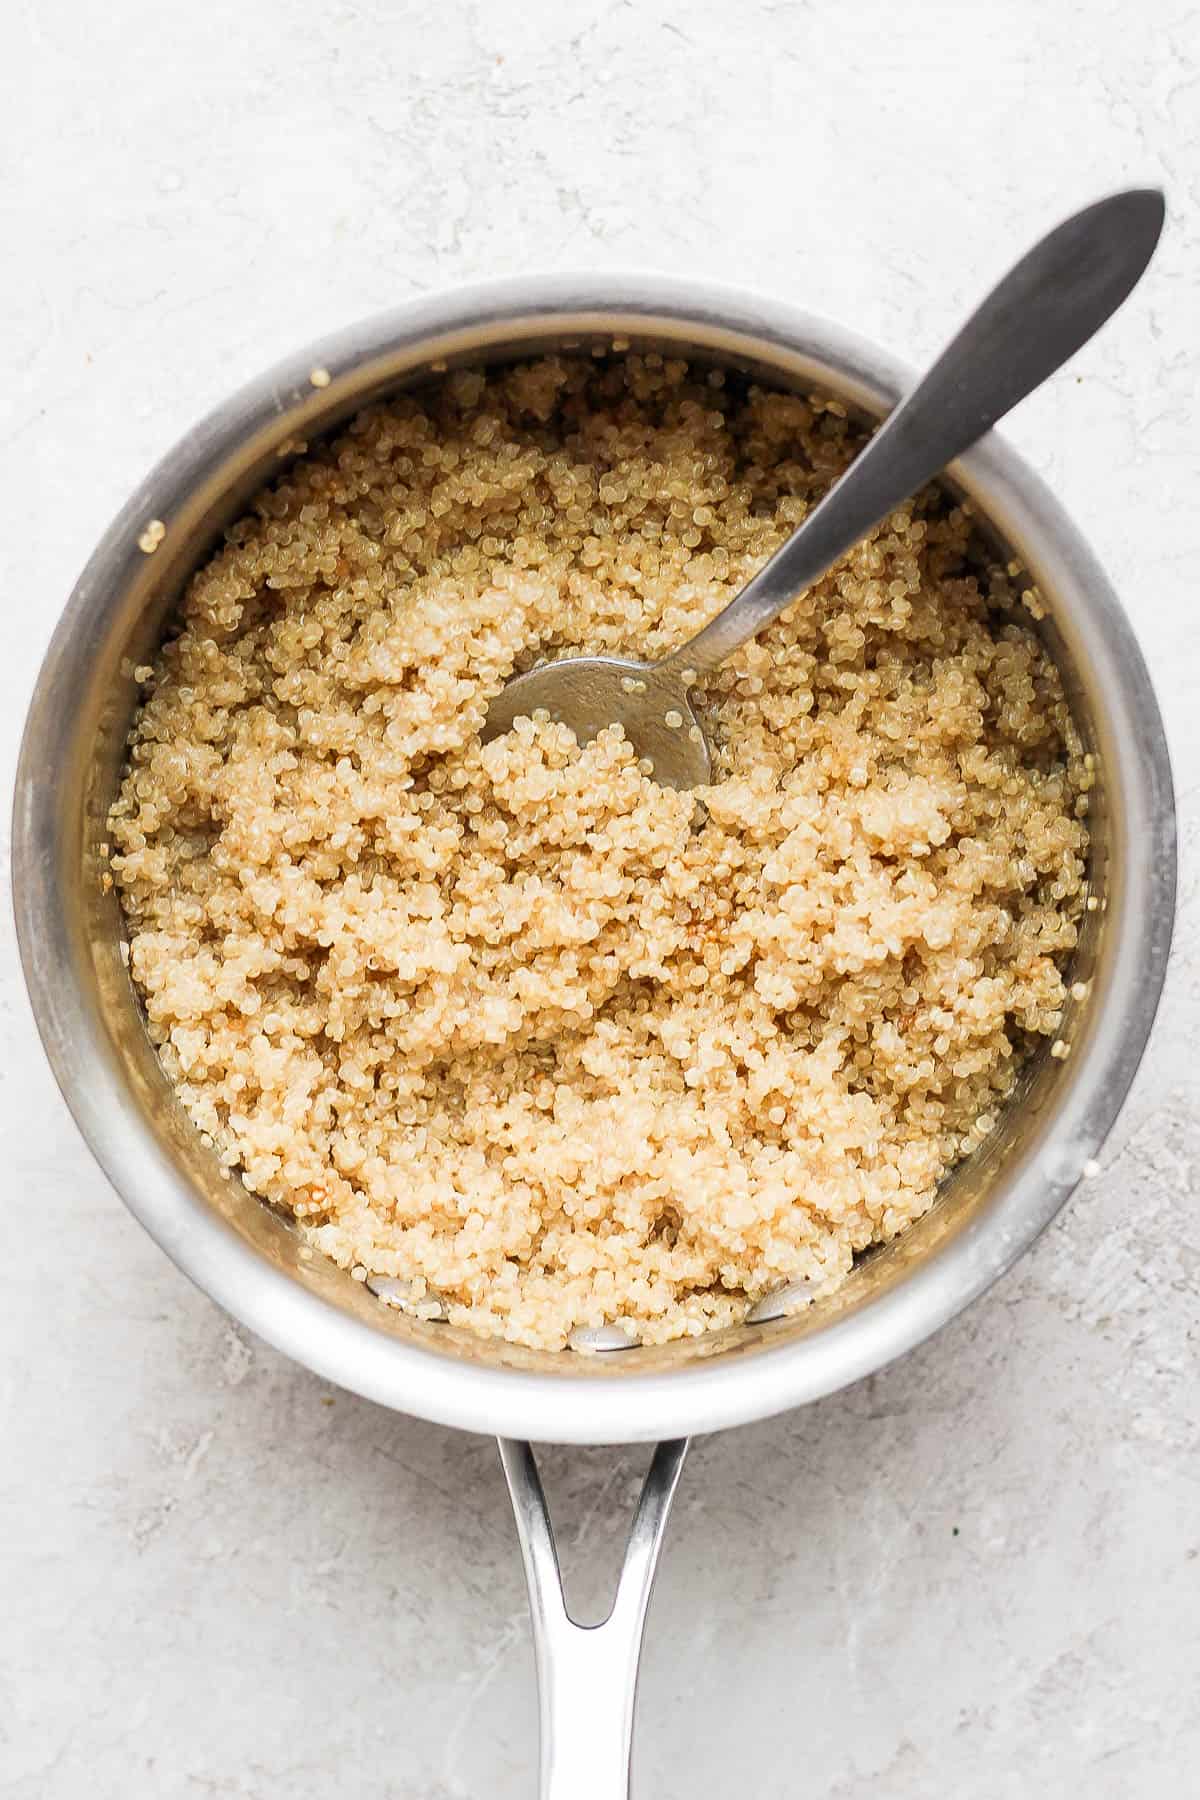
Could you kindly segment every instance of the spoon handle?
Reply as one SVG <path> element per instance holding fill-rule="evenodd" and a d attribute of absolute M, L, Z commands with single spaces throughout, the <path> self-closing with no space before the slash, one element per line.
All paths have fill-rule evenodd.
<path fill-rule="evenodd" d="M 1156 189 L 1133 189 L 1113 195 L 1075 214 L 1039 242 L 993 289 L 914 389 L 901 402 L 842 477 L 741 593 L 698 635 L 664 660 L 660 667 L 707 674 L 775 618 L 897 505 L 909 498 L 1073 355 L 1124 301 L 1144 271 L 1158 241 L 1164 218 L 1163 195 Z"/>

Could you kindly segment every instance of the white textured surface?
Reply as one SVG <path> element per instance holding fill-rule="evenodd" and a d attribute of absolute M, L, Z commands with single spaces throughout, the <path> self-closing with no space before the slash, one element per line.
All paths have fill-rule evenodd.
<path fill-rule="evenodd" d="M 1200 297 L 1200 14 L 1184 0 L 792 4 L 587 0 L 209 0 L 198 6 L 16 1 L 0 22 L 2 590 L 9 635 L 0 672 L 0 748 L 8 781 L 28 689 L 61 601 L 98 533 L 148 464 L 231 387 L 318 331 L 449 281 L 532 268 L 649 263 L 770 288 L 920 358 L 994 273 L 1057 215 L 1113 185 L 1162 180 L 1172 212 L 1164 247 L 1139 297 L 1074 367 L 1023 408 L 1010 434 L 1054 484 L 1117 579 L 1148 654 L 1169 725 L 1182 804 L 1184 871 L 1176 956 L 1152 1050 L 1095 1180 L 1009 1280 L 923 1350 L 840 1400 L 698 1445 L 686 1474 L 650 1622 L 636 1757 L 644 1795 L 913 1800 L 1174 1800 L 1200 1790 L 1200 1592 L 1196 1342 L 1200 971 L 1197 338 Z M 0 1791 L 16 1800 L 343 1799 L 510 1800 L 532 1795 L 535 1715 L 521 1576 L 494 1449 L 336 1395 L 230 1327 L 130 1222 L 82 1150 L 36 1047 L 7 927 L 0 934 L 0 1100 L 10 1252 L 0 1279 Z M 643 1457 L 563 1452 L 550 1457 L 569 1563 L 599 1595 Z"/>

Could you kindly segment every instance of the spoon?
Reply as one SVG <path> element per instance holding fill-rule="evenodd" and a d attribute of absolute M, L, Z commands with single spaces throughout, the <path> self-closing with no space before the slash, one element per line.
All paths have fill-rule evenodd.
<path fill-rule="evenodd" d="M 1112 195 L 1075 214 L 1039 242 L 993 289 L 914 389 L 898 405 L 844 474 L 734 600 L 690 641 L 654 664 L 607 656 L 575 656 L 543 664 L 512 678 L 490 702 L 481 738 L 489 741 L 540 709 L 570 727 L 581 744 L 618 722 L 658 784 L 683 790 L 711 780 L 711 750 L 689 696 L 693 687 L 775 619 L 887 515 L 976 442 L 991 426 L 1067 361 L 1124 301 L 1146 268 L 1162 229 L 1165 201 L 1157 189 L 1134 189 Z"/>

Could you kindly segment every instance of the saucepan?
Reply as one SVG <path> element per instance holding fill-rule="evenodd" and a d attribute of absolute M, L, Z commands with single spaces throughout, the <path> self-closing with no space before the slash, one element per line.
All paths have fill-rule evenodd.
<path fill-rule="evenodd" d="M 603 1333 L 569 1351 L 535 1352 L 406 1315 L 310 1251 L 296 1231 L 223 1170 L 173 1096 L 151 1047 L 125 965 L 120 912 L 106 869 L 105 826 L 138 693 L 134 670 L 149 657 L 185 582 L 253 491 L 320 435 L 369 401 L 460 364 L 503 361 L 563 348 L 651 347 L 754 373 L 776 386 L 831 395 L 866 420 L 882 417 L 910 383 L 907 370 L 872 346 L 821 319 L 733 290 L 647 276 L 517 279 L 460 291 L 371 319 L 314 346 L 244 388 L 191 432 L 144 481 L 101 542 L 72 594 L 35 685 L 14 797 L 13 876 L 20 947 L 38 1026 L 62 1092 L 96 1158 L 125 1202 L 179 1267 L 245 1326 L 322 1376 L 376 1402 L 452 1427 L 499 1435 L 529 1582 L 541 1700 L 543 1800 L 612 1800 L 627 1790 L 637 1660 L 648 1593 L 688 1435 L 754 1421 L 829 1394 L 871 1373 L 927 1337 L 991 1285 L 1037 1237 L 1093 1163 L 1142 1057 L 1163 979 L 1175 906 L 1175 814 L 1164 732 L 1146 669 L 1123 610 L 1094 557 L 1043 483 L 993 433 L 946 472 L 1002 558 L 1018 562 L 1041 599 L 1039 623 L 1096 766 L 1088 895 L 1060 1044 L 1033 1064 L 989 1140 L 948 1179 L 931 1211 L 893 1242 L 862 1257 L 838 1293 L 805 1306 L 784 1292 L 737 1327 L 661 1347 L 611 1347 Z M 531 1442 L 610 1443 L 661 1440 L 645 1482 L 611 1616 L 599 1627 L 579 1628 L 564 1607 L 551 1527 Z"/>

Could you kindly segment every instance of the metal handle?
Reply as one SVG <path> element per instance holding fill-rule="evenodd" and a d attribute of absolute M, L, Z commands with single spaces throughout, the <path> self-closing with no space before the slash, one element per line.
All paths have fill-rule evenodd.
<path fill-rule="evenodd" d="M 662 666 L 708 673 L 759 632 L 882 519 L 964 451 L 1074 354 L 1125 300 L 1143 272 L 1159 239 L 1165 207 L 1159 190 L 1137 189 L 1115 194 L 1077 213 L 1040 241 L 999 283 L 971 316 L 914 390 L 904 399 L 842 477 L 745 589 L 696 637 L 666 658 Z"/>
<path fill-rule="evenodd" d="M 658 1445 L 642 1488 L 612 1609 L 601 1625 L 578 1626 L 566 1609 L 552 1523 L 531 1445 L 500 1438 L 499 1447 L 519 1535 L 529 1595 L 539 1694 L 540 1740 L 540 1800 L 623 1800 L 628 1795 L 634 1707 L 644 1621 L 666 1523 L 688 1446 L 686 1438 Z"/>

